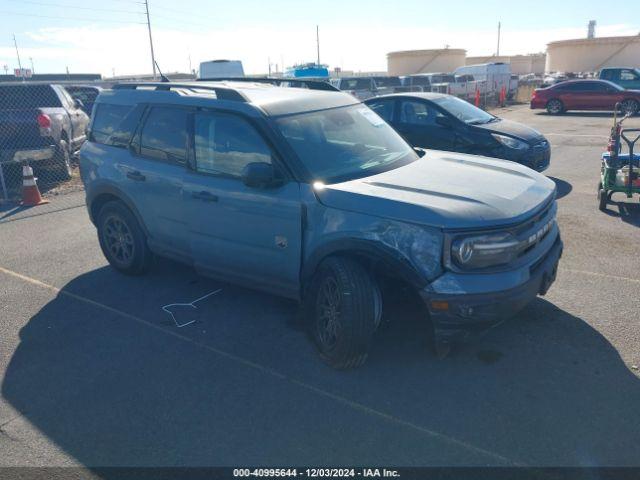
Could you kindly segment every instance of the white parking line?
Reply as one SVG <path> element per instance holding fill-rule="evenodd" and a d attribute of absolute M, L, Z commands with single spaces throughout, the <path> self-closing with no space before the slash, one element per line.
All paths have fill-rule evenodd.
<path fill-rule="evenodd" d="M 606 135 L 585 134 L 581 134 L 561 133 L 544 133 L 541 135 L 548 136 L 557 136 L 578 137 L 587 137 L 603 139 L 607 139 L 610 137 Z"/>
<path fill-rule="evenodd" d="M 386 413 L 379 411 L 360 403 L 322 389 L 313 385 L 292 378 L 274 369 L 261 365 L 249 360 L 197 341 L 174 331 L 166 329 L 154 323 L 105 304 L 89 299 L 85 297 L 62 289 L 14 271 L 0 267 L 0 272 L 30 284 L 50 291 L 58 295 L 62 295 L 133 321 L 207 350 L 225 358 L 262 372 L 273 377 L 283 380 L 359 411 L 417 431 L 435 439 L 472 451 L 514 466 L 525 466 L 501 455 L 484 449 L 441 433 L 429 429 Z"/>
<path fill-rule="evenodd" d="M 595 272 L 565 268 L 564 267 L 560 270 L 564 271 L 599 277 L 632 282 L 635 283 L 640 283 L 640 279 L 637 279 L 629 277 L 619 276 Z"/>

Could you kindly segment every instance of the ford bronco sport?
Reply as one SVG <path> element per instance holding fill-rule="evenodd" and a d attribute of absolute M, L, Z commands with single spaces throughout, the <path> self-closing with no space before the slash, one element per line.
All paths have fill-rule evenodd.
<path fill-rule="evenodd" d="M 364 362 L 382 313 L 381 279 L 391 278 L 414 289 L 424 301 L 440 350 L 471 328 L 493 324 L 516 313 L 539 294 L 544 294 L 555 278 L 562 247 L 556 220 L 555 185 L 551 180 L 521 165 L 494 159 L 449 152 L 414 150 L 373 111 L 348 94 L 233 82 L 178 84 L 168 83 L 122 84 L 98 96 L 87 144 L 81 150 L 81 169 L 90 216 L 97 228 L 100 245 L 111 266 L 127 274 L 140 274 L 148 268 L 154 254 L 187 262 L 206 275 L 302 301 L 312 335 L 325 362 L 336 368 L 356 367 Z"/>

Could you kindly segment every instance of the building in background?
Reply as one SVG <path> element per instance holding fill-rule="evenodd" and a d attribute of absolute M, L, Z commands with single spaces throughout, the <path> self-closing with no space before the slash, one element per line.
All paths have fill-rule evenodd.
<path fill-rule="evenodd" d="M 601 37 L 556 41 L 547 44 L 546 72 L 595 72 L 604 67 L 640 67 L 640 34 L 635 36 Z"/>
<path fill-rule="evenodd" d="M 387 54 L 387 69 L 389 75 L 408 75 L 422 73 L 453 72 L 457 68 L 465 65 L 466 54 L 466 50 L 462 49 L 447 49 L 414 50 L 391 52 Z"/>

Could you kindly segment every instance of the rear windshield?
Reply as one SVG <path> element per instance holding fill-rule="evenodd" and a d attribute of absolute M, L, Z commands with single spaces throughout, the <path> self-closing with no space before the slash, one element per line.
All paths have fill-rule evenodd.
<path fill-rule="evenodd" d="M 94 142 L 106 144 L 111 144 L 110 137 L 116 132 L 120 131 L 120 127 L 128 113 L 132 110 L 132 106 L 107 104 L 98 104 L 91 128 L 91 138 Z"/>
<path fill-rule="evenodd" d="M 62 105 L 58 96 L 50 85 L 27 85 L 23 86 L 17 85 L 10 85 L 8 86 L 0 86 L 0 108 L 5 109 L 23 109 L 40 108 L 61 107 Z"/>
<path fill-rule="evenodd" d="M 431 79 L 432 83 L 455 83 L 455 76 L 453 75 L 433 75 Z"/>
<path fill-rule="evenodd" d="M 398 77 L 379 77 L 375 78 L 375 80 L 377 87 L 392 87 L 399 86 L 401 85 L 400 78 Z"/>
<path fill-rule="evenodd" d="M 369 90 L 372 88 L 371 79 L 369 78 L 355 78 L 351 79 L 342 79 L 340 85 L 340 90 Z"/>
<path fill-rule="evenodd" d="M 422 86 L 428 86 L 430 85 L 430 81 L 428 77 L 414 76 L 415 77 L 410 77 L 409 76 L 411 85 Z"/>

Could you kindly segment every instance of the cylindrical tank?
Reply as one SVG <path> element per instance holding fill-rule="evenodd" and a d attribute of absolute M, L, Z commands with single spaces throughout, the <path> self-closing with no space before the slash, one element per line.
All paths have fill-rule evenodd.
<path fill-rule="evenodd" d="M 640 67 L 640 35 L 634 36 L 607 37 L 576 39 L 551 42 L 547 46 L 547 54 L 545 70 L 549 72 L 592 72 L 604 67 Z"/>
<path fill-rule="evenodd" d="M 393 52 L 387 53 L 388 71 L 388 75 L 407 75 L 420 73 L 451 72 L 457 68 L 465 65 L 466 51 L 463 49 L 434 49 L 432 50 L 414 50 Z"/>

